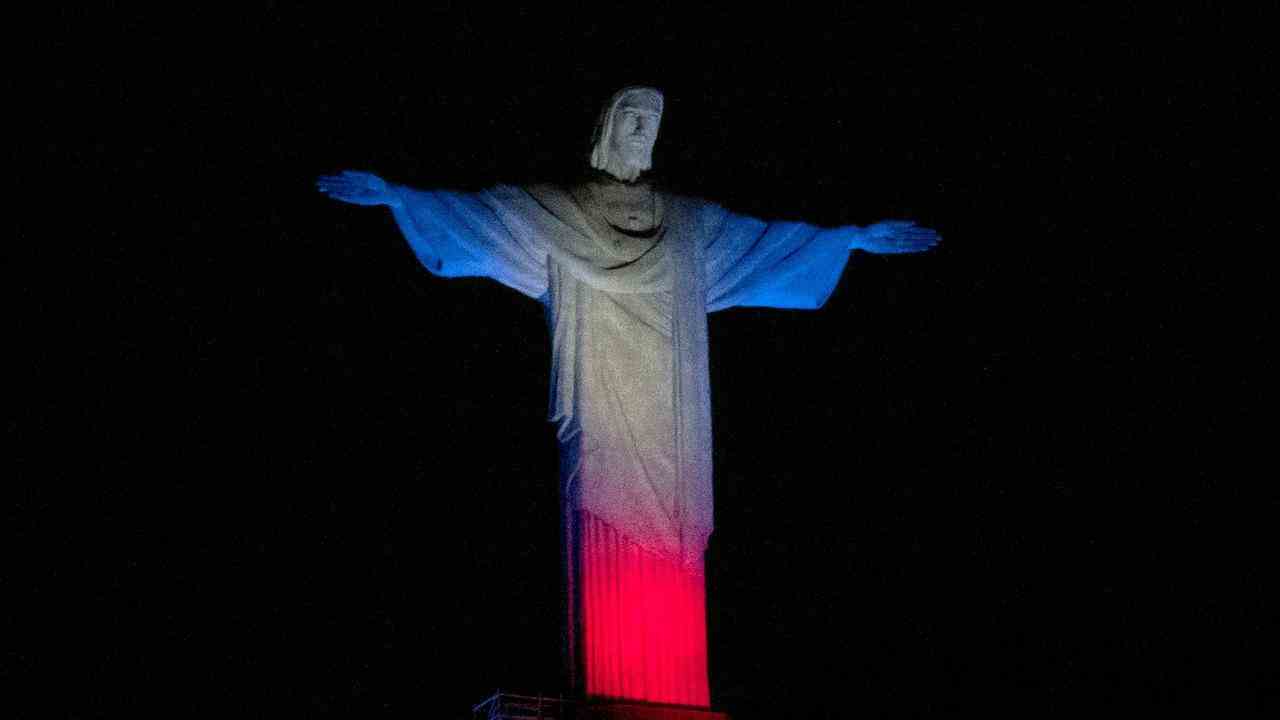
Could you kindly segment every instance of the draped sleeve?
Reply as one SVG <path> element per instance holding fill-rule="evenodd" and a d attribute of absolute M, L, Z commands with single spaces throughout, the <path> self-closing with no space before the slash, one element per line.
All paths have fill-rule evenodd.
<path fill-rule="evenodd" d="M 711 312 L 737 306 L 768 307 L 790 309 L 818 309 L 825 303 L 837 285 L 850 255 L 849 246 L 852 228 L 823 228 L 799 222 L 765 221 L 733 213 L 709 203 L 704 212 L 704 255 L 707 289 L 707 310 Z"/>
<path fill-rule="evenodd" d="M 429 271 L 440 277 L 489 277 L 532 298 L 543 299 L 548 289 L 547 239 L 533 228 L 531 219 L 526 217 L 529 200 L 524 189 L 511 186 L 499 186 L 474 193 L 440 190 L 420 190 L 399 186 L 395 189 L 402 202 L 400 206 L 392 208 L 395 220 L 416 256 Z"/>

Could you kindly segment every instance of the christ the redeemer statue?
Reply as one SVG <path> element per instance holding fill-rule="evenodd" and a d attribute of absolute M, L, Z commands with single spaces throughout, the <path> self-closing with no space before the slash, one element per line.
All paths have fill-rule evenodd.
<path fill-rule="evenodd" d="M 877 253 L 919 252 L 937 243 L 935 232 L 901 221 L 826 229 L 798 222 L 770 222 L 735 214 L 711 202 L 666 193 L 645 180 L 663 111 L 663 95 L 653 88 L 629 87 L 617 92 L 601 112 L 589 161 L 594 172 L 576 185 L 497 186 L 477 193 L 411 189 L 359 171 L 320 178 L 318 188 L 331 197 L 359 205 L 388 205 L 414 252 L 429 271 L 440 277 L 487 276 L 544 304 L 552 336 L 550 420 L 557 424 L 565 546 L 569 675 L 575 691 L 592 698 L 709 707 L 703 556 L 712 528 L 712 456 L 706 313 L 736 306 L 818 309 L 835 289 L 852 248 Z"/>

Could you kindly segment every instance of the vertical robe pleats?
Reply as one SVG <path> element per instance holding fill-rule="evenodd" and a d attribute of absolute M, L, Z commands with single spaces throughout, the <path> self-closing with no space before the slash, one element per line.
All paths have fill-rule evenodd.
<path fill-rule="evenodd" d="M 705 613 L 705 577 L 701 566 L 692 566 L 648 551 L 591 514 L 580 510 L 577 519 L 579 568 L 584 687 L 588 697 L 704 707 L 709 707 Z"/>

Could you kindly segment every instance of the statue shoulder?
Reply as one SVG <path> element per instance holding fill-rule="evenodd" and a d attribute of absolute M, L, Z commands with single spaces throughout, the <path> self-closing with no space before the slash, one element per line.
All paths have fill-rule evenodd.
<path fill-rule="evenodd" d="M 655 192 L 661 196 L 665 202 L 672 205 L 677 204 L 687 209 L 705 212 L 712 212 L 724 210 L 718 204 L 699 196 L 689 195 L 671 191 L 661 188 L 655 188 Z"/>
<path fill-rule="evenodd" d="M 723 220 L 728 214 L 727 209 L 717 203 L 698 196 L 686 195 L 674 193 L 666 193 L 665 198 L 668 207 L 680 207 L 688 214 L 697 217 L 704 222 L 711 223 L 717 223 Z"/>
<path fill-rule="evenodd" d="M 521 186 L 517 189 L 533 194 L 544 194 L 550 192 L 565 192 L 565 188 L 559 184 L 548 182 L 539 182 Z"/>
<path fill-rule="evenodd" d="M 556 183 L 543 182 L 520 186 L 510 186 L 510 192 L 530 196 L 544 206 L 551 202 L 559 203 L 571 198 L 570 188 Z"/>

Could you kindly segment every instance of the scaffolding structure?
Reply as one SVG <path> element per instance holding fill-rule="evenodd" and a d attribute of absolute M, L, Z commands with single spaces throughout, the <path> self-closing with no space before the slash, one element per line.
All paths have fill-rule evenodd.
<path fill-rule="evenodd" d="M 568 720 L 573 716 L 570 706 L 574 703 L 559 697 L 531 696 L 497 692 L 472 708 L 473 720 Z"/>

